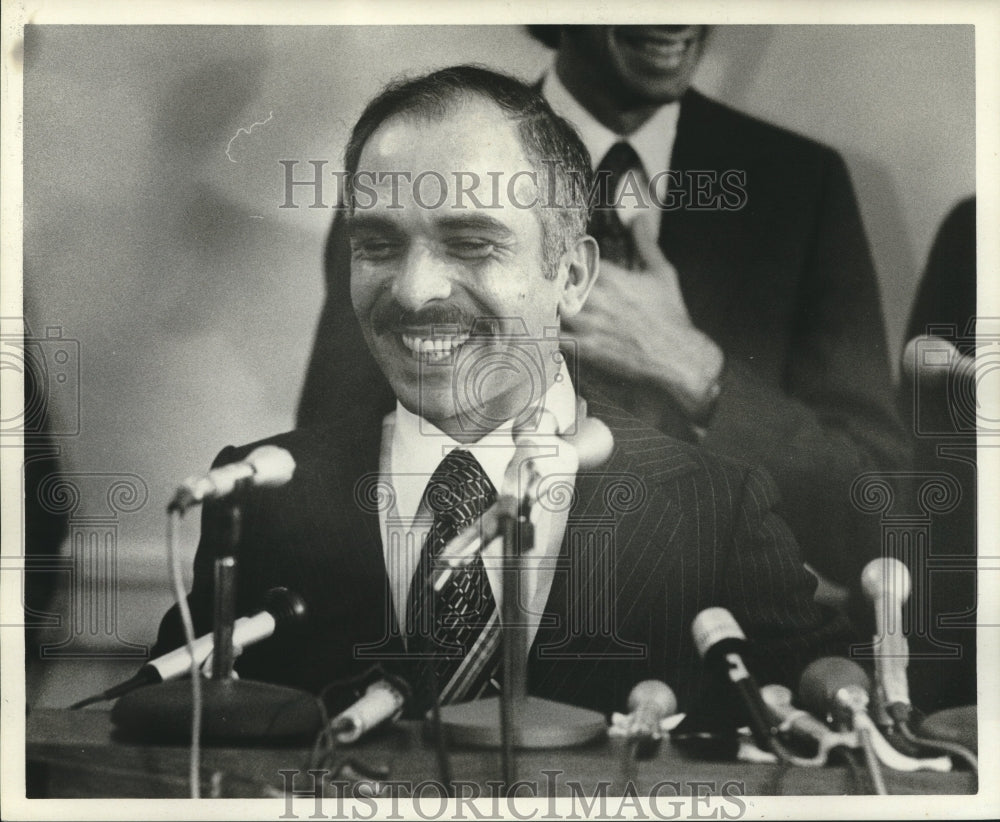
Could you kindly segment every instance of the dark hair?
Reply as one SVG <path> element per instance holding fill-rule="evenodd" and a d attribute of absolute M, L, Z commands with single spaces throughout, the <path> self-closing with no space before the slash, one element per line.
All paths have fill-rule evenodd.
<path fill-rule="evenodd" d="M 375 131 L 390 118 L 403 114 L 442 118 L 458 102 L 475 95 L 492 102 L 516 125 L 522 147 L 538 178 L 539 188 L 546 192 L 538 208 L 543 234 L 543 255 L 548 275 L 554 275 L 556 263 L 572 242 L 585 233 L 589 217 L 592 170 L 588 152 L 574 128 L 555 113 L 539 93 L 513 77 L 477 65 L 462 65 L 438 70 L 428 74 L 391 83 L 367 105 L 354 127 L 345 150 L 346 181 L 345 190 L 349 207 L 353 208 L 353 181 L 365 145 Z"/>
<path fill-rule="evenodd" d="M 557 49 L 559 46 L 562 26 L 556 25 L 526 25 L 525 27 L 529 35 L 538 42 L 550 49 Z"/>

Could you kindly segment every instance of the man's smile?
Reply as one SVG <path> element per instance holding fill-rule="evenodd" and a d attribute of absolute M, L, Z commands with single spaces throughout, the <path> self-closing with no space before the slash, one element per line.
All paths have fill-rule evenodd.
<path fill-rule="evenodd" d="M 627 27 L 616 32 L 616 37 L 620 44 L 653 69 L 664 71 L 675 70 L 681 66 L 688 50 L 698 39 L 698 31 L 673 32 L 643 27 Z"/>
<path fill-rule="evenodd" d="M 453 357 L 459 348 L 470 339 L 470 334 L 466 332 L 441 334 L 435 334 L 430 331 L 425 332 L 401 333 L 397 334 L 404 347 L 409 350 L 413 359 L 426 362 L 442 363 Z"/>

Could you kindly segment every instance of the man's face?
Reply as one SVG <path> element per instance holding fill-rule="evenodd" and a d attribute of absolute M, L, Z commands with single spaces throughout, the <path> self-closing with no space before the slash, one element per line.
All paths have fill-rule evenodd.
<path fill-rule="evenodd" d="M 559 306 L 566 272 L 547 279 L 542 254 L 543 231 L 535 208 L 525 207 L 543 192 L 527 175 L 531 170 L 513 125 L 494 104 L 476 98 L 455 103 L 445 116 L 398 115 L 384 122 L 364 145 L 358 170 L 373 173 L 372 196 L 357 194 L 350 222 L 352 251 L 351 298 L 367 343 L 402 404 L 458 439 L 472 440 L 539 400 L 556 374 L 558 341 L 551 336 L 559 324 Z M 462 172 L 461 195 L 457 190 L 456 172 Z"/>
<path fill-rule="evenodd" d="M 656 26 L 575 26 L 564 28 L 560 51 L 567 49 L 574 59 L 589 61 L 592 74 L 614 94 L 625 98 L 623 102 L 639 105 L 654 104 L 658 105 L 675 101 L 687 90 L 702 53 L 707 27 L 695 25 L 681 26 L 660 25 Z"/>

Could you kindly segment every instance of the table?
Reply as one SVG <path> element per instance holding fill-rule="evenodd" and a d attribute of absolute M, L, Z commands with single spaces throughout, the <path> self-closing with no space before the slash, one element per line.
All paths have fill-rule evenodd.
<path fill-rule="evenodd" d="M 35 710 L 28 716 L 26 728 L 27 796 L 37 798 L 112 797 L 188 797 L 188 749 L 184 746 L 132 744 L 114 739 L 108 711 Z M 704 794 L 719 795 L 842 795 L 852 791 L 852 777 L 846 768 L 831 766 L 819 769 L 793 768 L 780 775 L 778 766 L 758 763 L 698 761 L 687 756 L 665 741 L 655 759 L 634 763 L 632 782 L 636 795 L 655 795 L 666 801 L 670 796 Z M 305 792 L 314 786 L 308 772 L 310 748 L 205 747 L 202 752 L 203 796 L 244 797 L 284 797 L 286 786 Z M 612 797 L 623 793 L 622 740 L 604 738 L 582 749 L 519 751 L 516 776 L 527 783 L 520 789 L 522 795 L 591 797 L 604 791 Z M 350 784 L 353 791 L 360 774 L 380 767 L 387 770 L 390 789 L 403 792 L 419 788 L 434 798 L 439 778 L 433 748 L 425 742 L 420 724 L 403 722 L 390 727 L 349 748 L 343 748 L 334 761 L 353 758 L 358 765 L 320 775 L 325 797 Z M 486 797 L 499 790 L 500 768 L 498 751 L 454 749 L 449 753 L 452 777 L 466 794 L 478 790 Z M 935 773 L 902 773 L 888 770 L 884 771 L 890 794 L 975 794 L 977 778 L 969 772 Z"/>

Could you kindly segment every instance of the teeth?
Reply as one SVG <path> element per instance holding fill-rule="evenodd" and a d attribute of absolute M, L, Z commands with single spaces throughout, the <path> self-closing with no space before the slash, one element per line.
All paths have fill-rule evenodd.
<path fill-rule="evenodd" d="M 434 361 L 441 360 L 453 354 L 456 349 L 466 342 L 469 338 L 468 334 L 451 335 L 431 338 L 422 338 L 415 335 L 402 334 L 401 338 L 405 347 L 409 349 L 415 359 L 423 359 L 427 361 Z"/>
<path fill-rule="evenodd" d="M 650 59 L 661 61 L 672 66 L 680 63 L 691 41 L 687 38 L 678 40 L 674 39 L 647 38 L 636 38 L 631 41 L 634 47 L 636 48 Z"/>

